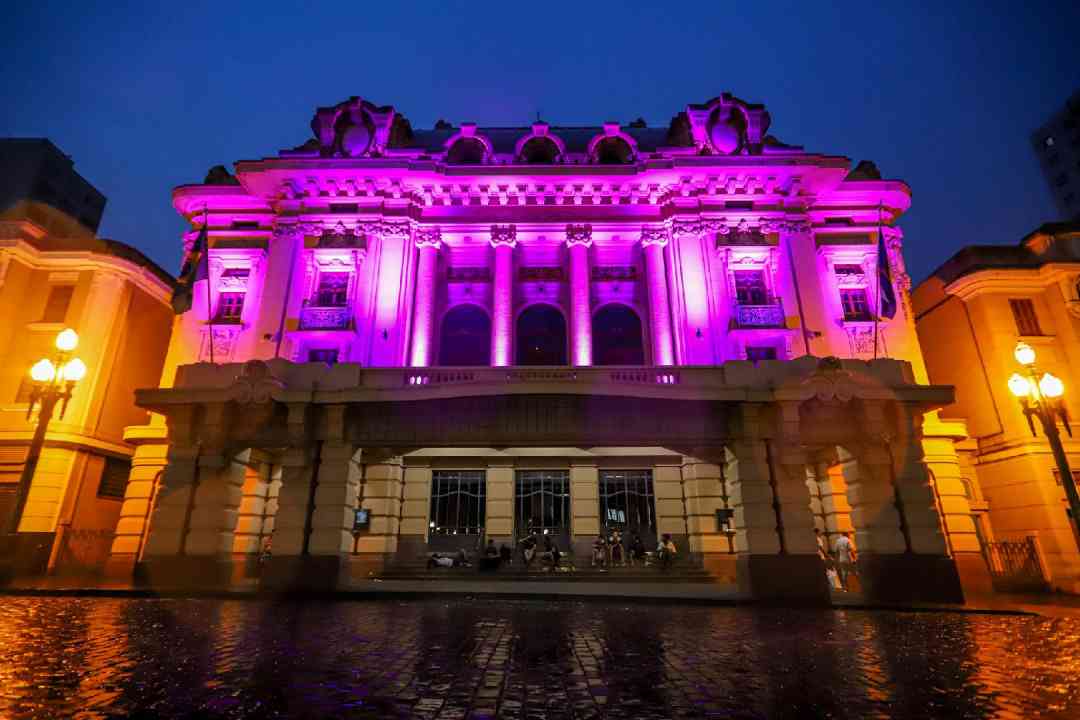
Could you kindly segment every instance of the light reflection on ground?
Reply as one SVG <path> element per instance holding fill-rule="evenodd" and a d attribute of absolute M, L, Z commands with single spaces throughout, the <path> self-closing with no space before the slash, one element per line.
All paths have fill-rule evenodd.
<path fill-rule="evenodd" d="M 1080 618 L 799 610 L 476 599 L 318 603 L 301 604 L 220 600 L 174 600 L 6 597 L 0 600 L 0 717 L 282 717 L 555 718 L 960 717 L 1080 717 Z"/>

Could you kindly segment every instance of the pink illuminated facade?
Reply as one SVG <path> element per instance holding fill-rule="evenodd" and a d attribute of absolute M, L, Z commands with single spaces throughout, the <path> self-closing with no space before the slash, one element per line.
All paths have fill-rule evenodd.
<path fill-rule="evenodd" d="M 279 383 L 266 391 L 291 419 L 305 398 L 332 392 L 340 429 L 351 425 L 353 396 L 407 403 L 471 397 L 599 396 L 690 400 L 718 392 L 716 402 L 746 403 L 760 385 L 760 403 L 771 403 L 781 375 L 818 368 L 816 358 L 840 357 L 845 374 L 880 371 L 916 393 L 926 379 L 911 316 L 897 220 L 910 206 L 910 191 L 902 181 L 880 179 L 875 167 L 781 143 L 767 132 L 771 118 L 763 107 L 726 95 L 686 108 L 665 127 L 608 123 L 593 127 L 486 128 L 467 123 L 415 131 L 400 111 L 355 98 L 315 113 L 313 141 L 266 159 L 236 162 L 234 176 L 222 171 L 174 191 L 173 206 L 193 224 L 185 239 L 189 252 L 206 217 L 209 234 L 209 280 L 194 283 L 192 309 L 178 317 L 162 388 L 144 393 L 140 401 L 176 423 L 211 427 L 232 410 L 191 409 L 251 374 Z M 639 436 L 599 445 L 548 442 L 558 433 L 433 446 L 411 436 L 349 441 L 340 452 L 364 470 L 358 480 L 344 470 L 334 508 L 370 507 L 373 525 L 355 536 L 334 524 L 328 555 L 396 558 L 432 544 L 444 524 L 436 498 L 454 472 L 479 472 L 484 493 L 477 522 L 444 526 L 509 542 L 526 531 L 522 519 L 538 511 L 546 529 L 548 509 L 518 511 L 533 473 L 556 473 L 545 487 L 566 487 L 568 515 L 549 518 L 575 549 L 628 512 L 606 507 L 605 483 L 640 481 L 651 535 L 670 531 L 697 557 L 755 555 L 750 507 L 731 462 L 741 463 L 743 483 L 751 483 L 754 449 L 737 461 L 734 436 L 761 438 L 746 419 L 713 447 L 656 445 Z M 155 482 L 132 483 L 128 521 L 119 532 L 113 555 L 130 563 L 192 553 L 188 541 L 205 530 L 214 553 L 250 554 L 272 536 L 275 556 L 311 554 L 282 531 L 285 492 L 300 507 L 308 490 L 288 488 L 291 469 L 312 466 L 286 437 L 255 447 L 232 482 L 244 499 L 199 529 L 198 490 L 200 471 L 170 481 L 171 468 L 211 467 L 222 477 L 236 456 L 201 461 L 210 441 L 174 432 L 166 443 L 163 427 L 141 430 L 144 445 L 181 459 L 155 466 L 192 511 L 145 509 Z M 861 446 L 837 454 L 838 442 L 792 442 L 806 471 L 795 480 L 799 518 L 781 523 L 806 532 L 779 547 L 811 553 L 811 524 L 831 533 L 855 529 L 861 549 L 897 550 L 839 495 Z M 963 529 L 943 524 L 925 479 L 924 445 L 932 433 L 921 419 L 936 403 L 911 400 L 918 435 L 916 499 L 905 524 L 929 532 L 926 553 L 950 556 Z M 900 308 L 876 324 L 878 228 L 882 231 Z M 319 512 L 306 505 L 305 539 L 314 543 Z M 190 414 L 180 421 L 172 404 L 187 402 Z M 951 452 L 954 430 L 938 433 Z M 265 467 L 251 478 L 255 455 Z"/>

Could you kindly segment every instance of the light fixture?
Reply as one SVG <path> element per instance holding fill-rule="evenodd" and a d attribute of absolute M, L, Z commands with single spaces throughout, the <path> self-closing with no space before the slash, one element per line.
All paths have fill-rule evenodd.
<path fill-rule="evenodd" d="M 1053 399 L 1060 397 L 1064 394 L 1064 385 L 1061 379 L 1049 373 L 1045 373 L 1039 381 L 1039 389 L 1043 396 Z"/>
<path fill-rule="evenodd" d="M 1027 397 L 1030 393 L 1031 389 L 1031 384 L 1029 380 L 1018 373 L 1014 373 L 1008 380 L 1008 385 L 1009 389 L 1016 397 L 1021 398 Z"/>
<path fill-rule="evenodd" d="M 52 362 L 48 359 L 42 359 L 33 365 L 30 371 L 32 379 L 36 382 L 43 383 L 50 382 L 56 377 L 56 368 Z"/>
<path fill-rule="evenodd" d="M 1036 358 L 1036 354 L 1034 349 L 1026 343 L 1021 341 L 1016 346 L 1014 350 L 1014 358 L 1022 365 L 1027 366 L 1034 365 Z"/>
<path fill-rule="evenodd" d="M 66 363 L 61 369 L 60 372 L 62 379 L 69 382 L 78 382 L 86 375 L 87 368 L 84 362 L 78 358 L 74 358 Z"/>
<path fill-rule="evenodd" d="M 78 346 L 79 338 L 75 330 L 68 328 L 59 333 L 55 340 L 55 345 L 60 351 L 67 352 L 71 352 Z"/>

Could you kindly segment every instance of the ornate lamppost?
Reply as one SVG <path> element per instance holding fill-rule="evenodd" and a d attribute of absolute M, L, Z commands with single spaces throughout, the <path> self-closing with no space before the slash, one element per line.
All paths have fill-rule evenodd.
<path fill-rule="evenodd" d="M 60 332 L 55 339 L 56 351 L 52 358 L 43 358 L 32 366 L 30 373 L 33 383 L 27 414 L 28 419 L 36 405 L 40 405 L 36 428 L 16 492 L 15 505 L 9 517 L 5 519 L 4 532 L 8 534 L 16 534 L 25 506 L 44 442 L 47 428 L 58 402 L 60 403 L 59 417 L 63 418 L 75 384 L 85 376 L 87 368 L 84 362 L 72 355 L 78 344 L 78 334 L 70 327 Z"/>
<path fill-rule="evenodd" d="M 1072 521 L 1080 532 L 1080 495 L 1077 490 L 1056 422 L 1061 419 L 1068 434 L 1072 437 L 1067 411 L 1063 401 L 1064 385 L 1060 379 L 1049 373 L 1044 373 L 1040 376 L 1035 366 L 1036 356 L 1035 350 L 1027 343 L 1019 342 L 1014 351 L 1014 356 L 1026 373 L 1013 373 L 1008 382 L 1009 390 L 1019 399 L 1033 436 L 1036 432 L 1033 418 L 1037 417 L 1048 440 L 1057 465 L 1059 475 L 1068 499 Z"/>

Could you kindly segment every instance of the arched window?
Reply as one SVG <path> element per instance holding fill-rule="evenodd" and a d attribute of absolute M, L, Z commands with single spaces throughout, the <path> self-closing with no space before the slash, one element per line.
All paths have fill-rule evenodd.
<path fill-rule="evenodd" d="M 448 151 L 446 159 L 448 163 L 455 164 L 480 164 L 484 161 L 486 148 L 484 144 L 481 140 L 469 137 L 465 137 L 455 141 Z"/>
<path fill-rule="evenodd" d="M 442 322 L 439 346 L 439 366 L 486 366 L 490 364 L 491 324 L 488 315 L 478 306 L 467 304 L 457 306 L 446 313 Z"/>
<path fill-rule="evenodd" d="M 529 139 L 523 146 L 520 154 L 520 158 L 523 162 L 531 164 L 552 164 L 556 163 L 560 154 L 559 147 L 551 138 L 539 136 Z"/>
<path fill-rule="evenodd" d="M 593 365 L 644 365 L 645 357 L 641 322 L 636 312 L 628 306 L 617 304 L 609 304 L 597 311 L 592 319 Z"/>
<path fill-rule="evenodd" d="M 567 365 L 567 339 L 565 318 L 557 308 L 544 304 L 537 304 L 527 308 L 518 316 L 516 328 L 516 364 L 520 366 L 553 365 Z"/>
<path fill-rule="evenodd" d="M 632 162 L 633 158 L 633 150 L 629 144 L 623 139 L 619 137 L 607 137 L 600 141 L 595 148 L 595 161 L 599 164 L 626 164 Z"/>

